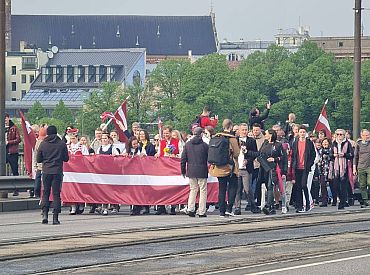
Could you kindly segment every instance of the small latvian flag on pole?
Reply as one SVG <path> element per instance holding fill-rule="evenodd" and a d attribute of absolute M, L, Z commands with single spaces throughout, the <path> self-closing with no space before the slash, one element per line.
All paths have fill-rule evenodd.
<path fill-rule="evenodd" d="M 315 126 L 314 131 L 317 132 L 324 130 L 326 133 L 326 137 L 331 138 L 331 132 L 329 122 L 327 117 L 326 106 L 328 102 L 328 100 L 327 98 L 323 106 L 320 114 Z"/>

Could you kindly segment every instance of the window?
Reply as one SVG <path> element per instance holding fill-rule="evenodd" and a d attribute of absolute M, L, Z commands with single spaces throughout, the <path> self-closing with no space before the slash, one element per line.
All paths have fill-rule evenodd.
<path fill-rule="evenodd" d="M 102 82 L 106 82 L 107 80 L 107 68 L 103 65 L 102 64 L 99 68 L 99 80 L 100 84 Z"/>
<path fill-rule="evenodd" d="M 88 82 L 96 82 L 96 67 L 92 66 L 89 66 L 88 69 L 88 73 L 89 77 Z"/>
<path fill-rule="evenodd" d="M 16 75 L 16 66 L 12 66 L 12 75 Z"/>
<path fill-rule="evenodd" d="M 56 82 L 63 82 L 64 78 L 63 80 L 64 74 L 64 68 L 60 66 L 57 66 L 56 69 Z"/>
<path fill-rule="evenodd" d="M 22 69 L 37 69 L 37 61 L 36 57 L 23 57 L 22 60 Z"/>
<path fill-rule="evenodd" d="M 141 83 L 141 78 L 140 73 L 139 71 L 135 71 L 133 75 L 133 84 L 136 85 L 140 85 Z"/>
<path fill-rule="evenodd" d="M 68 65 L 67 68 L 67 82 L 70 82 L 68 83 L 74 82 L 74 68 L 72 66 Z"/>
<path fill-rule="evenodd" d="M 32 83 L 34 81 L 35 77 L 34 75 L 29 75 L 29 82 Z"/>
<path fill-rule="evenodd" d="M 23 84 L 27 82 L 27 76 L 24 74 L 22 74 L 21 77 L 21 83 L 23 83 Z"/>
<path fill-rule="evenodd" d="M 26 94 L 26 90 L 22 90 L 21 93 L 22 99 Z"/>
<path fill-rule="evenodd" d="M 78 81 L 79 83 L 83 82 L 81 83 L 85 82 L 85 67 L 81 66 L 79 66 L 78 69 Z"/>
<path fill-rule="evenodd" d="M 17 99 L 15 98 L 11 98 L 11 101 L 17 101 Z"/>
<path fill-rule="evenodd" d="M 338 45 L 339 47 L 343 47 L 343 42 L 339 42 Z"/>
<path fill-rule="evenodd" d="M 16 91 L 16 85 L 17 87 L 16 83 L 17 82 L 12 82 L 12 91 Z"/>

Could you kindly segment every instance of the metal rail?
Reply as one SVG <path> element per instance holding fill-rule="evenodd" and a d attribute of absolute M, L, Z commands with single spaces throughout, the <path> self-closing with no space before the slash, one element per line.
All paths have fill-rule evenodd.
<path fill-rule="evenodd" d="M 34 181 L 27 176 L 0 176 L 0 191 L 12 191 L 16 189 L 20 191 L 25 191 L 34 187 Z"/>

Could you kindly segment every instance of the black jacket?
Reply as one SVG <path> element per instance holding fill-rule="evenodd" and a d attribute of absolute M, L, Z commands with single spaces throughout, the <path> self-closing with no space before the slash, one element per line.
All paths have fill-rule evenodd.
<path fill-rule="evenodd" d="M 263 128 L 264 130 L 264 122 L 268 117 L 270 110 L 271 109 L 266 109 L 263 113 L 258 116 L 252 116 L 251 112 L 249 115 L 249 126 L 251 127 L 256 123 L 260 124 L 262 130 Z"/>
<path fill-rule="evenodd" d="M 316 151 L 313 142 L 308 138 L 306 138 L 306 143 L 304 157 L 304 171 L 308 173 L 309 172 L 310 172 L 315 160 L 316 155 Z M 292 151 L 292 167 L 294 170 L 297 169 L 298 161 L 298 143 L 299 139 L 297 139 L 293 142 Z"/>
<path fill-rule="evenodd" d="M 42 172 L 46 174 L 58 174 L 63 173 L 63 162 L 67 162 L 69 160 L 68 151 L 66 144 L 56 135 L 48 135 L 40 145 L 37 156 L 37 162 L 43 164 L 43 168 Z"/>
<path fill-rule="evenodd" d="M 208 155 L 208 145 L 203 141 L 201 137 L 195 136 L 185 144 L 184 149 L 181 156 L 181 173 L 186 176 L 190 178 L 208 178 L 208 161 L 207 163 Z"/>
<path fill-rule="evenodd" d="M 247 137 L 245 143 L 243 140 L 239 139 L 239 142 L 241 146 L 245 146 L 246 148 L 246 153 L 244 153 L 244 159 L 247 160 L 246 171 L 247 169 L 248 173 L 252 173 L 254 169 L 254 165 L 253 163 L 255 158 L 259 156 L 259 152 L 258 151 L 256 142 L 254 138 Z"/>

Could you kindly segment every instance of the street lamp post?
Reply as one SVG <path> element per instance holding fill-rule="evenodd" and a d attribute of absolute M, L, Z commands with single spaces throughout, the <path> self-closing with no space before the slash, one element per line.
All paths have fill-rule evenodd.
<path fill-rule="evenodd" d="M 6 23 L 5 16 L 6 12 L 5 11 L 5 1 L 0 1 L 0 175 L 5 177 L 6 171 L 5 169 L 6 165 L 6 155 L 5 134 L 5 27 L 5 21 Z"/>
<path fill-rule="evenodd" d="M 360 130 L 360 122 L 361 100 L 361 13 L 362 9 L 361 4 L 361 0 L 355 0 L 355 6 L 354 11 L 355 15 L 354 30 L 354 78 L 353 101 L 353 139 L 356 140 L 359 138 Z"/>

